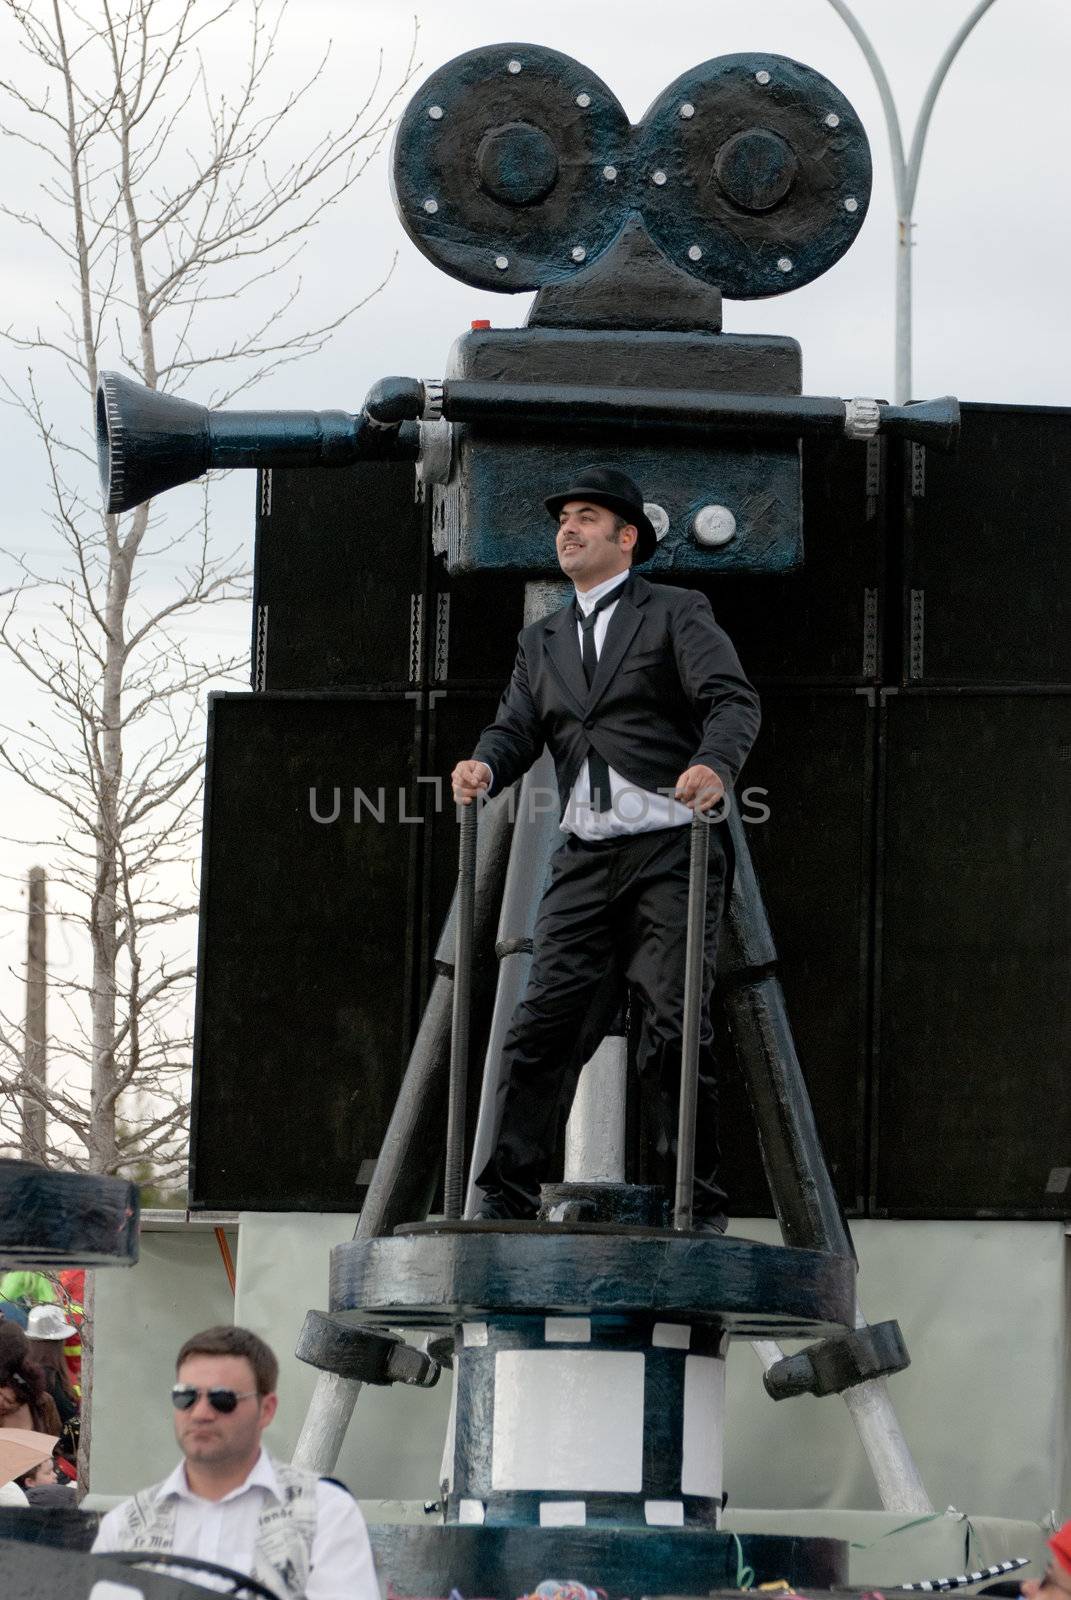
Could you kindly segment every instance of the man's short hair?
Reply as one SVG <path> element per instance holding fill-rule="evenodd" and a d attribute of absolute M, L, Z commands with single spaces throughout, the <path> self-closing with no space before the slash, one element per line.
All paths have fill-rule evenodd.
<path fill-rule="evenodd" d="M 250 1330 L 238 1326 L 220 1325 L 191 1336 L 182 1346 L 176 1359 L 176 1374 L 187 1359 L 195 1355 L 219 1355 L 244 1357 L 250 1364 L 254 1373 L 258 1395 L 263 1396 L 276 1392 L 279 1370 L 277 1358 L 267 1343 Z"/>
<path fill-rule="evenodd" d="M 624 528 L 630 526 L 636 526 L 626 517 L 616 513 L 612 513 L 613 519 L 613 530 L 609 537 L 611 542 L 618 543 L 618 537 Z"/>

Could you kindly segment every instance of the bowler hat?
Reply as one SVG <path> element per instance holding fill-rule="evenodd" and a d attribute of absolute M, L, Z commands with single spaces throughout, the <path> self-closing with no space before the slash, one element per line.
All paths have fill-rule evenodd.
<path fill-rule="evenodd" d="M 642 490 L 627 474 L 611 466 L 594 464 L 582 469 L 573 485 L 547 498 L 544 503 L 552 517 L 557 518 L 563 506 L 570 501 L 586 500 L 604 507 L 623 517 L 636 527 L 638 535 L 633 557 L 633 565 L 647 561 L 657 548 L 657 534 L 645 511 Z"/>

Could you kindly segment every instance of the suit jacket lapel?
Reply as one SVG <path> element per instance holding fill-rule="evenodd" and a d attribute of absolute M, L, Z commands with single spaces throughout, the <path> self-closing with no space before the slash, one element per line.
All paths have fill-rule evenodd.
<path fill-rule="evenodd" d="M 579 712 L 583 715 L 589 692 L 583 669 L 574 608 L 571 603 L 549 618 L 545 626 L 545 633 L 547 654 L 564 686 L 574 701 Z"/>

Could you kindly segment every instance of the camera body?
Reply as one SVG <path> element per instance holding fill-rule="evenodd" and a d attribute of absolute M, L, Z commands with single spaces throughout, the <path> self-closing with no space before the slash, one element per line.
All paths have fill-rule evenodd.
<path fill-rule="evenodd" d="M 786 573 L 803 561 L 799 440 L 726 436 L 713 451 L 708 439 L 657 423 L 625 430 L 617 425 L 580 425 L 567 429 L 537 419 L 520 428 L 486 421 L 453 423 L 449 478 L 433 488 L 433 534 L 452 574 L 491 570 L 558 575 L 552 527 L 543 503 L 556 486 L 576 481 L 581 469 L 592 460 L 620 467 L 642 485 L 660 542 L 644 573 L 747 572 Z M 516 329 L 475 329 L 455 341 L 446 378 L 535 386 L 598 385 L 611 395 L 615 388 L 799 396 L 801 385 L 801 350 L 792 338 L 658 329 L 530 326 Z"/>

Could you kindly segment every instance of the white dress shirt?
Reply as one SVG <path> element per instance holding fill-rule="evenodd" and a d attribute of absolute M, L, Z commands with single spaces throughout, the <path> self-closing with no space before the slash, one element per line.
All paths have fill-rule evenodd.
<path fill-rule="evenodd" d="M 209 1561 L 246 1573 L 252 1572 L 258 1521 L 265 1496 L 281 1499 L 278 1481 L 270 1458 L 263 1448 L 244 1483 L 216 1502 L 196 1495 L 189 1489 L 183 1461 L 162 1485 L 161 1500 L 172 1497 L 177 1500 L 173 1553 Z M 316 1487 L 317 1523 L 305 1600 L 381 1600 L 365 1520 L 354 1499 L 335 1483 L 319 1482 Z M 105 1553 L 123 1548 L 118 1540 L 122 1508 L 118 1506 L 104 1516 L 92 1552 Z M 228 1587 L 223 1581 L 196 1574 L 191 1580 L 213 1588 Z M 174 1571 L 190 1581 L 189 1572 Z"/>
<path fill-rule="evenodd" d="M 610 767 L 611 807 L 605 812 L 596 812 L 591 808 L 588 761 L 585 757 L 566 805 L 560 826 L 562 832 L 574 834 L 583 840 L 594 841 L 692 823 L 692 812 L 668 795 L 640 789 Z M 575 591 L 577 605 L 586 618 L 604 596 L 625 583 L 631 573 L 627 570 L 585 592 Z M 616 609 L 616 601 L 599 613 L 594 625 L 596 656 L 601 655 L 610 620 Z M 582 651 L 582 627 L 577 620 L 577 636 Z"/>

